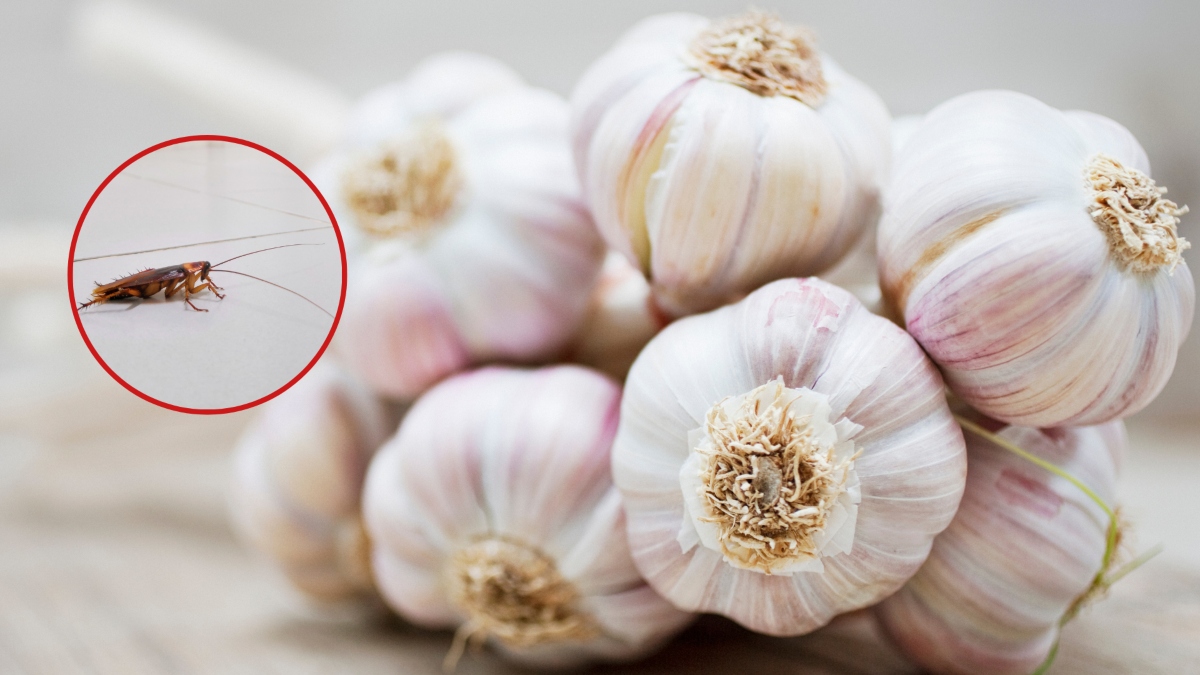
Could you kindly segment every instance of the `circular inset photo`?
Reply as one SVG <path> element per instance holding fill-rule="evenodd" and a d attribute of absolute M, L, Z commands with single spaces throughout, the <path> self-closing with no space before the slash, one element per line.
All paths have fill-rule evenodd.
<path fill-rule="evenodd" d="M 346 276 L 345 248 L 332 212 L 310 180 L 286 158 L 253 143 L 229 137 L 199 136 L 172 140 L 147 149 L 117 168 L 98 188 L 79 219 L 71 249 L 67 280 L 79 329 L 90 350 L 106 371 L 132 392 L 160 406 L 184 412 L 212 414 L 241 410 L 269 400 L 299 380 L 318 360 L 334 334 L 344 299 Z"/>

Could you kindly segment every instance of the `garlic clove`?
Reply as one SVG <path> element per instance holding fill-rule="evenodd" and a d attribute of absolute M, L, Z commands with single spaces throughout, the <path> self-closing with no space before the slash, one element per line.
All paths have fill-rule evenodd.
<path fill-rule="evenodd" d="M 670 135 L 658 170 L 645 187 L 647 228 L 652 250 L 653 285 L 664 308 L 678 315 L 687 312 L 688 303 L 713 307 L 731 300 L 729 288 L 744 289 L 756 287 L 776 277 L 771 272 L 785 265 L 801 267 L 825 253 L 827 243 L 819 236 L 835 228 L 837 211 L 822 212 L 822 204 L 845 202 L 844 168 L 837 139 L 818 122 L 818 113 L 798 102 L 781 96 L 765 100 L 735 85 L 702 80 L 695 86 L 672 119 Z M 810 227 L 788 227 L 798 212 L 811 217 Z"/>
<path fill-rule="evenodd" d="M 1056 642 L 1061 621 L 1086 595 L 1104 564 L 1109 517 L 1076 486 L 968 430 L 969 477 L 961 508 L 948 529 L 937 537 L 930 558 L 901 590 L 874 609 L 886 631 L 909 657 L 935 674 L 1020 675 L 1034 671 L 1046 660 Z M 971 420 L 989 428 L 1001 438 L 1073 475 L 1110 505 L 1114 500 L 1116 472 L 1114 458 L 1122 452 L 1126 439 L 1120 421 L 1099 426 L 1045 430 L 1007 426 L 974 415 Z"/>
<path fill-rule="evenodd" d="M 589 135 L 587 127 L 575 126 L 576 147 L 586 146 L 582 161 L 587 163 L 580 179 L 597 226 L 609 246 L 621 252 L 645 274 L 649 271 L 650 244 L 646 228 L 644 187 L 658 167 L 670 133 L 670 120 L 682 101 L 699 80 L 695 75 L 681 66 L 662 69 L 640 78 L 637 83 L 605 106 L 605 115 L 594 115 L 596 127 L 589 143 L 582 140 Z"/>
<path fill-rule="evenodd" d="M 1179 346 L 1188 331 L 1195 305 L 1191 274 L 1177 256 L 1187 244 L 1175 236 L 1174 223 L 1180 210 L 1155 193 L 1144 214 L 1119 215 L 1098 206 L 1097 180 L 1140 181 L 1152 187 L 1144 154 L 1130 134 L 1114 122 L 1089 113 L 1062 113 L 1026 96 L 1008 92 L 977 92 L 945 103 L 928 115 L 898 160 L 879 237 L 880 278 L 886 301 L 941 367 L 955 394 L 989 415 L 1015 423 L 1036 426 L 1089 424 L 1128 415 L 1149 403 L 1169 378 Z M 1130 224 L 1144 217 L 1160 222 L 1139 235 L 1104 224 L 1103 218 Z"/>
<path fill-rule="evenodd" d="M 585 175 L 583 167 L 587 165 L 594 135 L 609 106 L 615 104 L 663 65 L 669 70 L 683 71 L 680 67 L 670 68 L 671 64 L 678 63 L 678 42 L 689 38 L 701 30 L 708 20 L 696 15 L 678 13 L 652 16 L 637 23 L 620 38 L 619 43 L 625 48 L 612 50 L 603 55 L 589 71 L 589 76 L 580 80 L 572 93 L 571 135 L 573 139 L 573 151 L 579 176 Z M 587 102 L 576 106 L 575 102 Z"/>
<path fill-rule="evenodd" d="M 962 488 L 966 466 L 961 436 L 945 404 L 940 376 L 904 331 L 868 312 L 846 292 L 817 279 L 777 281 L 721 310 L 675 322 L 652 340 L 635 363 L 627 381 L 620 428 L 614 450 L 614 478 L 625 499 L 631 550 L 640 570 L 654 588 L 682 609 L 721 613 L 754 630 L 775 635 L 800 635 L 824 624 L 837 614 L 872 604 L 896 589 L 920 566 L 935 536 L 953 517 Z M 691 511 L 681 476 L 702 438 L 712 439 L 712 411 L 729 403 L 729 397 L 763 396 L 763 387 L 785 387 L 784 396 L 807 400 L 795 416 L 796 434 L 817 433 L 817 448 L 830 448 L 830 441 L 853 443 L 853 463 L 829 487 L 846 506 L 836 509 L 830 500 L 819 507 L 826 524 L 794 530 L 813 537 L 817 547 L 764 555 L 760 563 L 724 545 L 714 548 L 700 535 L 706 524 Z M 815 504 L 787 502 L 789 513 Z M 776 546 L 791 546 L 786 539 L 775 539 Z M 739 531 L 729 524 L 726 537 Z M 818 466 L 811 457 L 803 465 Z"/>

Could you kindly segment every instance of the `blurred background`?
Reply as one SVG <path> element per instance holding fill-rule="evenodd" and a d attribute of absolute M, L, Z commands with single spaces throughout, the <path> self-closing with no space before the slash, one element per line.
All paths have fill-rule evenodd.
<path fill-rule="evenodd" d="M 402 632 L 403 655 L 396 653 L 396 633 L 356 632 L 315 622 L 232 541 L 222 505 L 230 447 L 252 412 L 214 418 L 192 417 L 158 410 L 112 383 L 82 346 L 66 301 L 65 270 L 70 232 L 95 187 L 127 157 L 167 138 L 200 133 L 239 135 L 269 146 L 304 167 L 317 159 L 322 143 L 298 141 L 293 131 L 213 106 L 110 59 L 89 42 L 97 5 L 57 0 L 0 3 L 0 368 L 0 672 L 264 672 L 265 664 L 289 672 L 318 672 L 353 661 L 362 672 L 434 672 L 449 639 Z M 1097 0 L 958 2 L 923 0 L 812 2 L 779 0 L 754 4 L 815 28 L 824 49 L 881 95 L 895 116 L 920 113 L 957 94 L 988 87 L 1020 90 L 1059 108 L 1081 108 L 1107 115 L 1128 127 L 1148 151 L 1156 180 L 1195 212 L 1183 218 L 1182 235 L 1200 243 L 1200 50 L 1194 46 L 1200 3 L 1183 0 L 1128 2 Z M 744 2 L 639 0 L 487 2 L 164 0 L 135 6 L 195 25 L 253 50 L 258 68 L 291 68 L 307 76 L 294 83 L 317 121 L 376 86 L 401 77 L 421 57 L 446 48 L 479 51 L 507 61 L 531 82 L 566 95 L 583 70 L 638 18 L 663 11 L 688 10 L 716 17 L 746 9 Z M 1200 506 L 1192 488 L 1200 469 L 1195 420 L 1200 413 L 1200 331 L 1193 331 L 1169 386 L 1151 407 L 1130 421 L 1134 441 L 1123 488 L 1143 544 L 1165 543 L 1157 577 L 1175 575 L 1200 589 Z M 1062 668 L 1091 663 L 1077 672 L 1110 672 L 1087 660 L 1117 653 L 1138 631 L 1113 622 L 1110 640 L 1096 640 L 1109 614 L 1091 618 L 1093 647 L 1068 650 Z M 1153 613 L 1158 627 L 1138 639 L 1152 647 L 1176 621 L 1171 612 L 1136 604 L 1151 593 L 1132 578 L 1107 613 Z M 1200 627 L 1196 590 L 1163 595 L 1192 602 L 1179 612 Z M 501 667 L 467 659 L 459 672 Z M 661 673 L 675 660 L 659 658 L 649 666 Z M 1186 255 L 1195 275 L 1200 249 Z M 120 21 L 107 35 L 120 43 Z"/>

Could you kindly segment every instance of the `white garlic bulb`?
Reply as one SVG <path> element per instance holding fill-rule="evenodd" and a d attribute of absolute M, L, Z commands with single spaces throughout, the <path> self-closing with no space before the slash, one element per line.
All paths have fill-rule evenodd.
<path fill-rule="evenodd" d="M 1110 520 L 1104 510 L 1076 486 L 968 429 L 968 480 L 962 503 L 951 525 L 936 540 L 928 560 L 902 590 L 876 607 L 876 614 L 887 632 L 909 657 L 932 673 L 962 675 L 1028 675 L 1046 660 L 1057 641 L 1061 620 L 1089 597 L 1104 563 Z M 1110 505 L 1115 497 L 1116 459 L 1127 445 L 1123 425 L 1118 420 L 1101 426 L 1039 430 L 976 419 L 988 431 L 1074 476 Z"/>
<path fill-rule="evenodd" d="M 368 462 L 389 431 L 395 416 L 364 388 L 333 367 L 322 362 L 286 392 L 263 406 L 262 415 L 245 433 L 238 444 L 230 507 L 231 516 L 242 539 L 280 568 L 297 588 L 310 598 L 324 604 L 372 602 L 375 598 L 369 563 L 369 545 L 360 514 L 360 494 Z"/>
<path fill-rule="evenodd" d="M 922 564 L 935 536 L 951 521 L 964 485 L 966 466 L 962 435 L 945 402 L 941 377 L 904 330 L 866 310 L 850 293 L 818 279 L 788 279 L 769 284 L 735 305 L 675 322 L 653 339 L 636 361 L 627 380 L 613 462 L 614 479 L 625 500 L 632 553 L 641 573 L 661 594 L 683 609 L 723 614 L 756 631 L 777 635 L 798 635 L 819 628 L 837 614 L 871 605 L 898 589 Z"/>
<path fill-rule="evenodd" d="M 671 320 L 656 306 L 645 278 L 619 253 L 611 250 L 605 259 L 598 282 L 593 290 L 587 313 L 581 327 L 568 352 L 568 360 L 597 369 L 619 380 L 623 380 L 641 349 Z"/>
<path fill-rule="evenodd" d="M 406 81 L 369 96 L 355 118 L 360 121 L 351 146 L 319 171 L 347 230 L 359 230 L 344 313 L 336 344 L 348 367 L 381 394 L 409 400 L 440 379 L 475 363 L 497 360 L 532 362 L 548 359 L 560 352 L 579 327 L 603 256 L 603 245 L 582 202 L 571 167 L 566 132 L 568 106 L 558 95 L 519 84 L 511 72 L 486 58 L 457 55 L 428 61 Z"/>
<path fill-rule="evenodd" d="M 1061 112 L 1025 95 L 987 90 L 958 97 L 931 111 L 898 157 L 878 240 L 881 282 L 886 300 L 904 319 L 909 330 L 941 368 L 949 386 L 971 406 L 994 418 L 1031 427 L 1096 424 L 1131 414 L 1147 405 L 1165 385 L 1191 323 L 1194 307 L 1193 279 L 1180 254 L 1189 244 L 1177 235 L 1178 216 L 1187 210 L 1167 200 L 1151 178 L 1146 154 L 1127 130 L 1105 117 L 1080 111 Z"/>
<path fill-rule="evenodd" d="M 879 97 L 817 50 L 812 35 L 803 27 L 787 25 L 774 16 L 754 12 L 714 22 L 692 14 L 667 14 L 642 20 L 586 73 L 572 94 L 572 132 L 576 164 L 596 222 L 609 245 L 622 253 L 649 278 L 661 307 L 676 315 L 712 309 L 777 278 L 817 273 L 835 264 L 878 214 L 879 193 L 889 165 L 889 115 Z"/>
<path fill-rule="evenodd" d="M 373 540 L 376 580 L 386 601 L 404 618 L 425 627 L 458 629 L 456 648 L 487 639 L 506 656 L 528 664 L 562 666 L 598 659 L 626 659 L 645 654 L 684 625 L 691 617 L 673 608 L 640 579 L 629 554 L 620 499 L 610 479 L 610 447 L 616 430 L 620 388 L 606 377 L 575 365 L 526 371 L 493 367 L 456 376 L 432 388 L 413 406 L 395 438 L 388 442 L 370 466 L 364 498 L 365 517 Z"/>

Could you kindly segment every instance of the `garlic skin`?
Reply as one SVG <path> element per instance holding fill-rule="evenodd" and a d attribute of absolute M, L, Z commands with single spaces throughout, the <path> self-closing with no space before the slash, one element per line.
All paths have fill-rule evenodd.
<path fill-rule="evenodd" d="M 621 502 L 610 476 L 610 447 L 616 431 L 620 388 L 606 377 L 578 366 L 558 366 L 529 371 L 492 367 L 455 376 L 432 388 L 415 404 L 395 437 L 386 444 L 370 467 L 363 500 L 367 526 L 376 545 L 373 558 L 378 586 L 388 604 L 409 621 L 429 628 L 458 628 L 457 647 L 487 638 L 505 657 L 534 666 L 569 666 L 595 660 L 626 660 L 648 653 L 691 619 L 658 596 L 639 576 L 630 557 Z"/>
<path fill-rule="evenodd" d="M 231 519 L 244 542 L 281 568 L 292 584 L 310 599 L 321 605 L 368 605 L 377 603 L 369 562 L 369 543 L 360 516 L 360 495 L 368 461 L 394 425 L 394 415 L 362 386 L 334 367 L 322 362 L 290 389 L 263 406 L 262 416 L 244 433 L 236 448 L 230 504 Z"/>
<path fill-rule="evenodd" d="M 907 655 L 929 672 L 948 675 L 1028 675 L 1044 662 L 1056 642 L 1061 619 L 1088 590 L 1103 564 L 1109 521 L 1107 515 L 1077 487 L 1005 449 L 968 431 L 968 480 L 962 503 L 951 525 L 935 541 L 929 559 L 903 589 L 874 609 L 884 629 Z M 1096 426 L 1039 430 L 986 420 L 983 426 L 1006 440 L 1074 475 L 1111 505 L 1115 497 L 1116 460 L 1128 444 L 1121 421 Z"/>
<path fill-rule="evenodd" d="M 734 300 L 774 279 L 819 273 L 835 264 L 879 214 L 879 196 L 890 162 L 890 117 L 880 98 L 817 49 L 809 32 L 769 16 L 753 12 L 717 22 L 692 14 L 666 14 L 643 19 L 587 71 L 572 95 L 572 133 L 576 166 L 597 225 L 609 246 L 619 251 L 649 278 L 658 304 L 675 317 L 711 309 Z"/>
<path fill-rule="evenodd" d="M 579 328 L 605 251 L 583 204 L 570 164 L 566 102 L 552 93 L 520 84 L 508 70 L 483 57 L 459 56 L 429 60 L 406 81 L 368 96 L 355 118 L 361 120 L 346 151 L 325 164 L 321 172 L 324 190 L 347 230 L 356 230 L 347 298 L 336 346 L 347 367 L 380 394 L 400 400 L 411 400 L 439 380 L 470 365 L 499 360 L 525 363 L 545 361 L 559 354 Z"/>
<path fill-rule="evenodd" d="M 840 613 L 872 605 L 898 589 L 922 565 L 934 538 L 952 519 L 965 482 L 966 462 L 962 435 L 947 406 L 938 372 L 904 330 L 867 311 L 850 293 L 816 278 L 780 280 L 759 289 L 737 304 L 675 322 L 653 339 L 634 363 L 627 380 L 613 460 L 614 479 L 626 503 L 631 551 L 641 573 L 658 592 L 684 610 L 722 614 L 753 630 L 774 635 L 798 635 L 815 630 Z M 733 516 L 714 508 L 722 498 Z"/>
<path fill-rule="evenodd" d="M 619 253 L 611 250 L 606 257 L 597 283 L 593 290 L 587 313 L 578 334 L 568 352 L 568 360 L 597 369 L 621 382 L 641 350 L 670 320 L 656 306 L 645 278 Z"/>
<path fill-rule="evenodd" d="M 1101 423 L 1133 414 L 1149 403 L 1166 384 L 1195 310 L 1192 276 L 1179 254 L 1189 245 L 1175 233 L 1179 215 L 1185 211 L 1167 200 L 1154 185 L 1145 153 L 1128 131 L 1109 119 L 1082 111 L 1060 112 L 1026 95 L 1002 91 L 983 91 L 958 97 L 931 111 L 898 157 L 879 231 L 878 251 L 883 296 L 942 370 L 951 389 L 971 406 L 996 419 L 1031 427 L 1075 426 Z"/>

